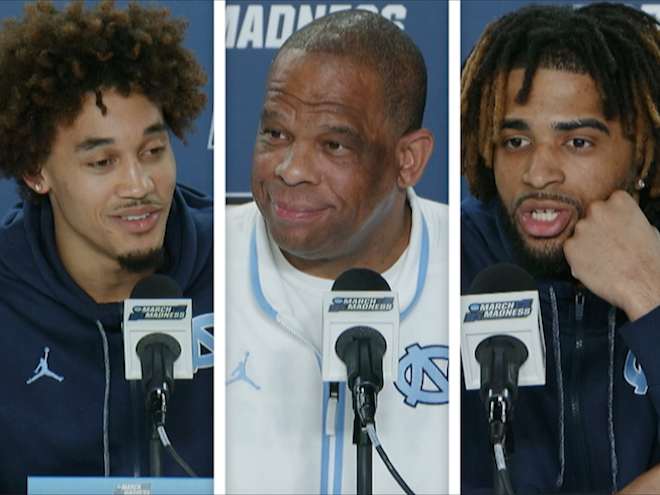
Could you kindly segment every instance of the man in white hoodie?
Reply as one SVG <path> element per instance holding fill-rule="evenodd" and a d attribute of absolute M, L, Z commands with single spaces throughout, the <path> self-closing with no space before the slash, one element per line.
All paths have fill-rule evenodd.
<path fill-rule="evenodd" d="M 355 491 L 356 481 L 352 407 L 345 383 L 335 384 L 322 381 L 322 298 L 343 271 L 362 266 L 381 273 L 398 296 L 401 322 L 396 382 L 386 383 L 378 398 L 376 425 L 385 451 L 414 492 L 438 493 L 447 491 L 447 407 L 448 395 L 446 206 L 416 197 L 412 189 L 422 175 L 433 148 L 433 134 L 421 127 L 426 95 L 426 67 L 421 53 L 404 31 L 377 15 L 361 11 L 346 11 L 320 18 L 293 35 L 283 46 L 271 66 L 253 160 L 252 189 L 255 202 L 229 210 L 227 225 L 227 489 L 231 492 L 339 493 Z M 377 457 L 373 463 L 373 492 L 393 493 L 401 490 Z"/>

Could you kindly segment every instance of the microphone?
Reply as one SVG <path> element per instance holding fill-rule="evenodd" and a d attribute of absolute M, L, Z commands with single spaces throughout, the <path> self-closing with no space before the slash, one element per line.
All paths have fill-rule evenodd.
<path fill-rule="evenodd" d="M 322 370 L 323 380 L 328 382 L 347 381 L 349 389 L 353 390 L 357 383 L 368 383 L 377 392 L 381 390 L 385 381 L 392 381 L 396 380 L 399 324 L 399 311 L 398 298 L 381 275 L 369 269 L 357 268 L 343 272 L 333 284 L 332 290 L 324 295 L 323 306 L 323 355 Z"/>
<path fill-rule="evenodd" d="M 480 389 L 482 400 L 486 400 L 489 395 L 498 394 L 505 398 L 515 399 L 518 386 L 545 385 L 545 350 L 538 292 L 533 278 L 519 266 L 507 263 L 501 263 L 490 266 L 478 274 L 466 294 L 460 297 L 463 317 L 461 339 L 461 348 L 463 371 L 467 390 Z"/>
<path fill-rule="evenodd" d="M 196 476 L 195 472 L 176 451 L 170 441 L 165 430 L 166 414 L 175 379 L 193 379 L 192 358 L 192 301 L 188 298 L 182 298 L 182 291 L 173 279 L 163 275 L 153 274 L 140 281 L 133 290 L 129 299 L 124 301 L 124 346 L 126 379 L 141 379 L 145 393 L 145 406 L 151 420 L 151 431 L 149 446 L 150 476 L 162 476 L 161 448 L 164 447 L 179 466 L 190 476 Z"/>
<path fill-rule="evenodd" d="M 164 407 L 174 387 L 174 379 L 191 379 L 193 375 L 191 325 L 192 301 L 181 297 L 181 290 L 173 279 L 164 275 L 154 274 L 138 282 L 131 294 L 131 298 L 124 301 L 124 323 L 123 328 L 124 338 L 125 372 L 127 380 L 141 379 L 144 387 L 148 410 L 153 411 L 155 424 L 164 424 Z"/>

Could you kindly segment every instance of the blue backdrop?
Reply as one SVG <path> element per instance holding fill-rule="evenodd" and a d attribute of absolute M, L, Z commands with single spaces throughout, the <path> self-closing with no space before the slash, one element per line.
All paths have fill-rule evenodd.
<path fill-rule="evenodd" d="M 202 64 L 208 76 L 208 81 L 204 89 L 208 99 L 207 106 L 195 123 L 195 131 L 187 137 L 187 146 L 173 138 L 173 147 L 177 161 L 179 182 L 189 185 L 211 195 L 213 183 L 213 160 L 211 131 L 213 94 L 213 2 L 209 0 L 168 0 L 163 2 L 151 2 L 152 4 L 165 5 L 173 16 L 186 18 L 189 22 L 185 42 L 185 46 L 194 52 L 198 61 Z M 0 219 L 5 213 L 18 199 L 17 190 L 15 182 L 7 180 L 0 180 Z M 18 17 L 22 15 L 24 1 L 12 0 L 0 0 L 0 20 L 9 17 Z M 124 8 L 128 2 L 122 0 L 117 2 L 118 7 Z M 69 2 L 58 1 L 54 3 L 60 8 Z M 90 6 L 96 2 L 87 2 Z"/>
<path fill-rule="evenodd" d="M 433 131 L 436 139 L 434 152 L 422 181 L 416 189 L 420 195 L 447 203 L 447 9 L 447 2 L 435 0 L 377 1 L 372 0 L 331 2 L 325 1 L 284 2 L 278 1 L 229 1 L 226 8 L 227 96 L 227 167 L 226 186 L 229 199 L 249 195 L 251 159 L 264 93 L 266 74 L 277 49 L 290 34 L 314 19 L 331 12 L 349 8 L 362 8 L 377 12 L 396 23 L 413 38 L 424 55 L 429 73 L 428 94 L 424 125 Z"/>

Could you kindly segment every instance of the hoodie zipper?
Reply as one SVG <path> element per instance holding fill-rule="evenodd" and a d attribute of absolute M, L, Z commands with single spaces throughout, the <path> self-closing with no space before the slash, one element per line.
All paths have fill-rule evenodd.
<path fill-rule="evenodd" d="M 575 296 L 575 341 L 572 361 L 571 384 L 570 415 L 577 456 L 579 460 L 576 464 L 577 485 L 581 490 L 589 489 L 588 463 L 587 452 L 583 434 L 583 427 L 581 419 L 581 411 L 580 384 L 582 379 L 581 372 L 584 349 L 584 318 L 585 294 L 580 289 L 576 289 Z"/>
<path fill-rule="evenodd" d="M 572 373 L 573 379 L 572 396 L 570 402 L 570 410 L 572 420 L 575 426 L 579 426 L 580 414 L 580 400 L 576 385 L 579 381 L 580 364 L 583 347 L 583 326 L 584 304 L 584 294 L 578 289 L 575 295 L 575 319 L 576 327 L 573 360 L 573 369 Z"/>
<path fill-rule="evenodd" d="M 320 493 L 341 494 L 341 487 L 343 467 L 343 431 L 345 400 L 345 390 L 340 392 L 340 382 L 329 382 L 327 393 L 324 386 L 324 396 L 322 408 L 322 416 L 325 420 L 322 426 L 321 432 L 322 444 L 320 481 L 321 479 Z M 283 329 L 300 342 L 314 352 L 319 368 L 319 373 L 322 374 L 322 355 L 316 348 L 302 333 L 297 330 L 291 319 L 280 313 L 276 313 L 276 320 Z M 333 470 L 330 469 L 331 457 L 333 461 Z"/>

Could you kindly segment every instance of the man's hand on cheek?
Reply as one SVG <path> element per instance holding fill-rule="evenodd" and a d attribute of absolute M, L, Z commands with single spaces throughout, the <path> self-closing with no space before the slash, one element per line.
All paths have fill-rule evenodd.
<path fill-rule="evenodd" d="M 628 193 L 619 190 L 614 192 L 607 201 L 597 201 L 588 206 L 586 216 L 576 224 L 574 235 L 564 243 L 564 254 L 574 277 L 584 284 L 592 292 L 626 312 L 630 320 L 634 320 L 642 316 L 660 304 L 660 237 L 655 228 L 651 226 L 635 201 Z"/>

